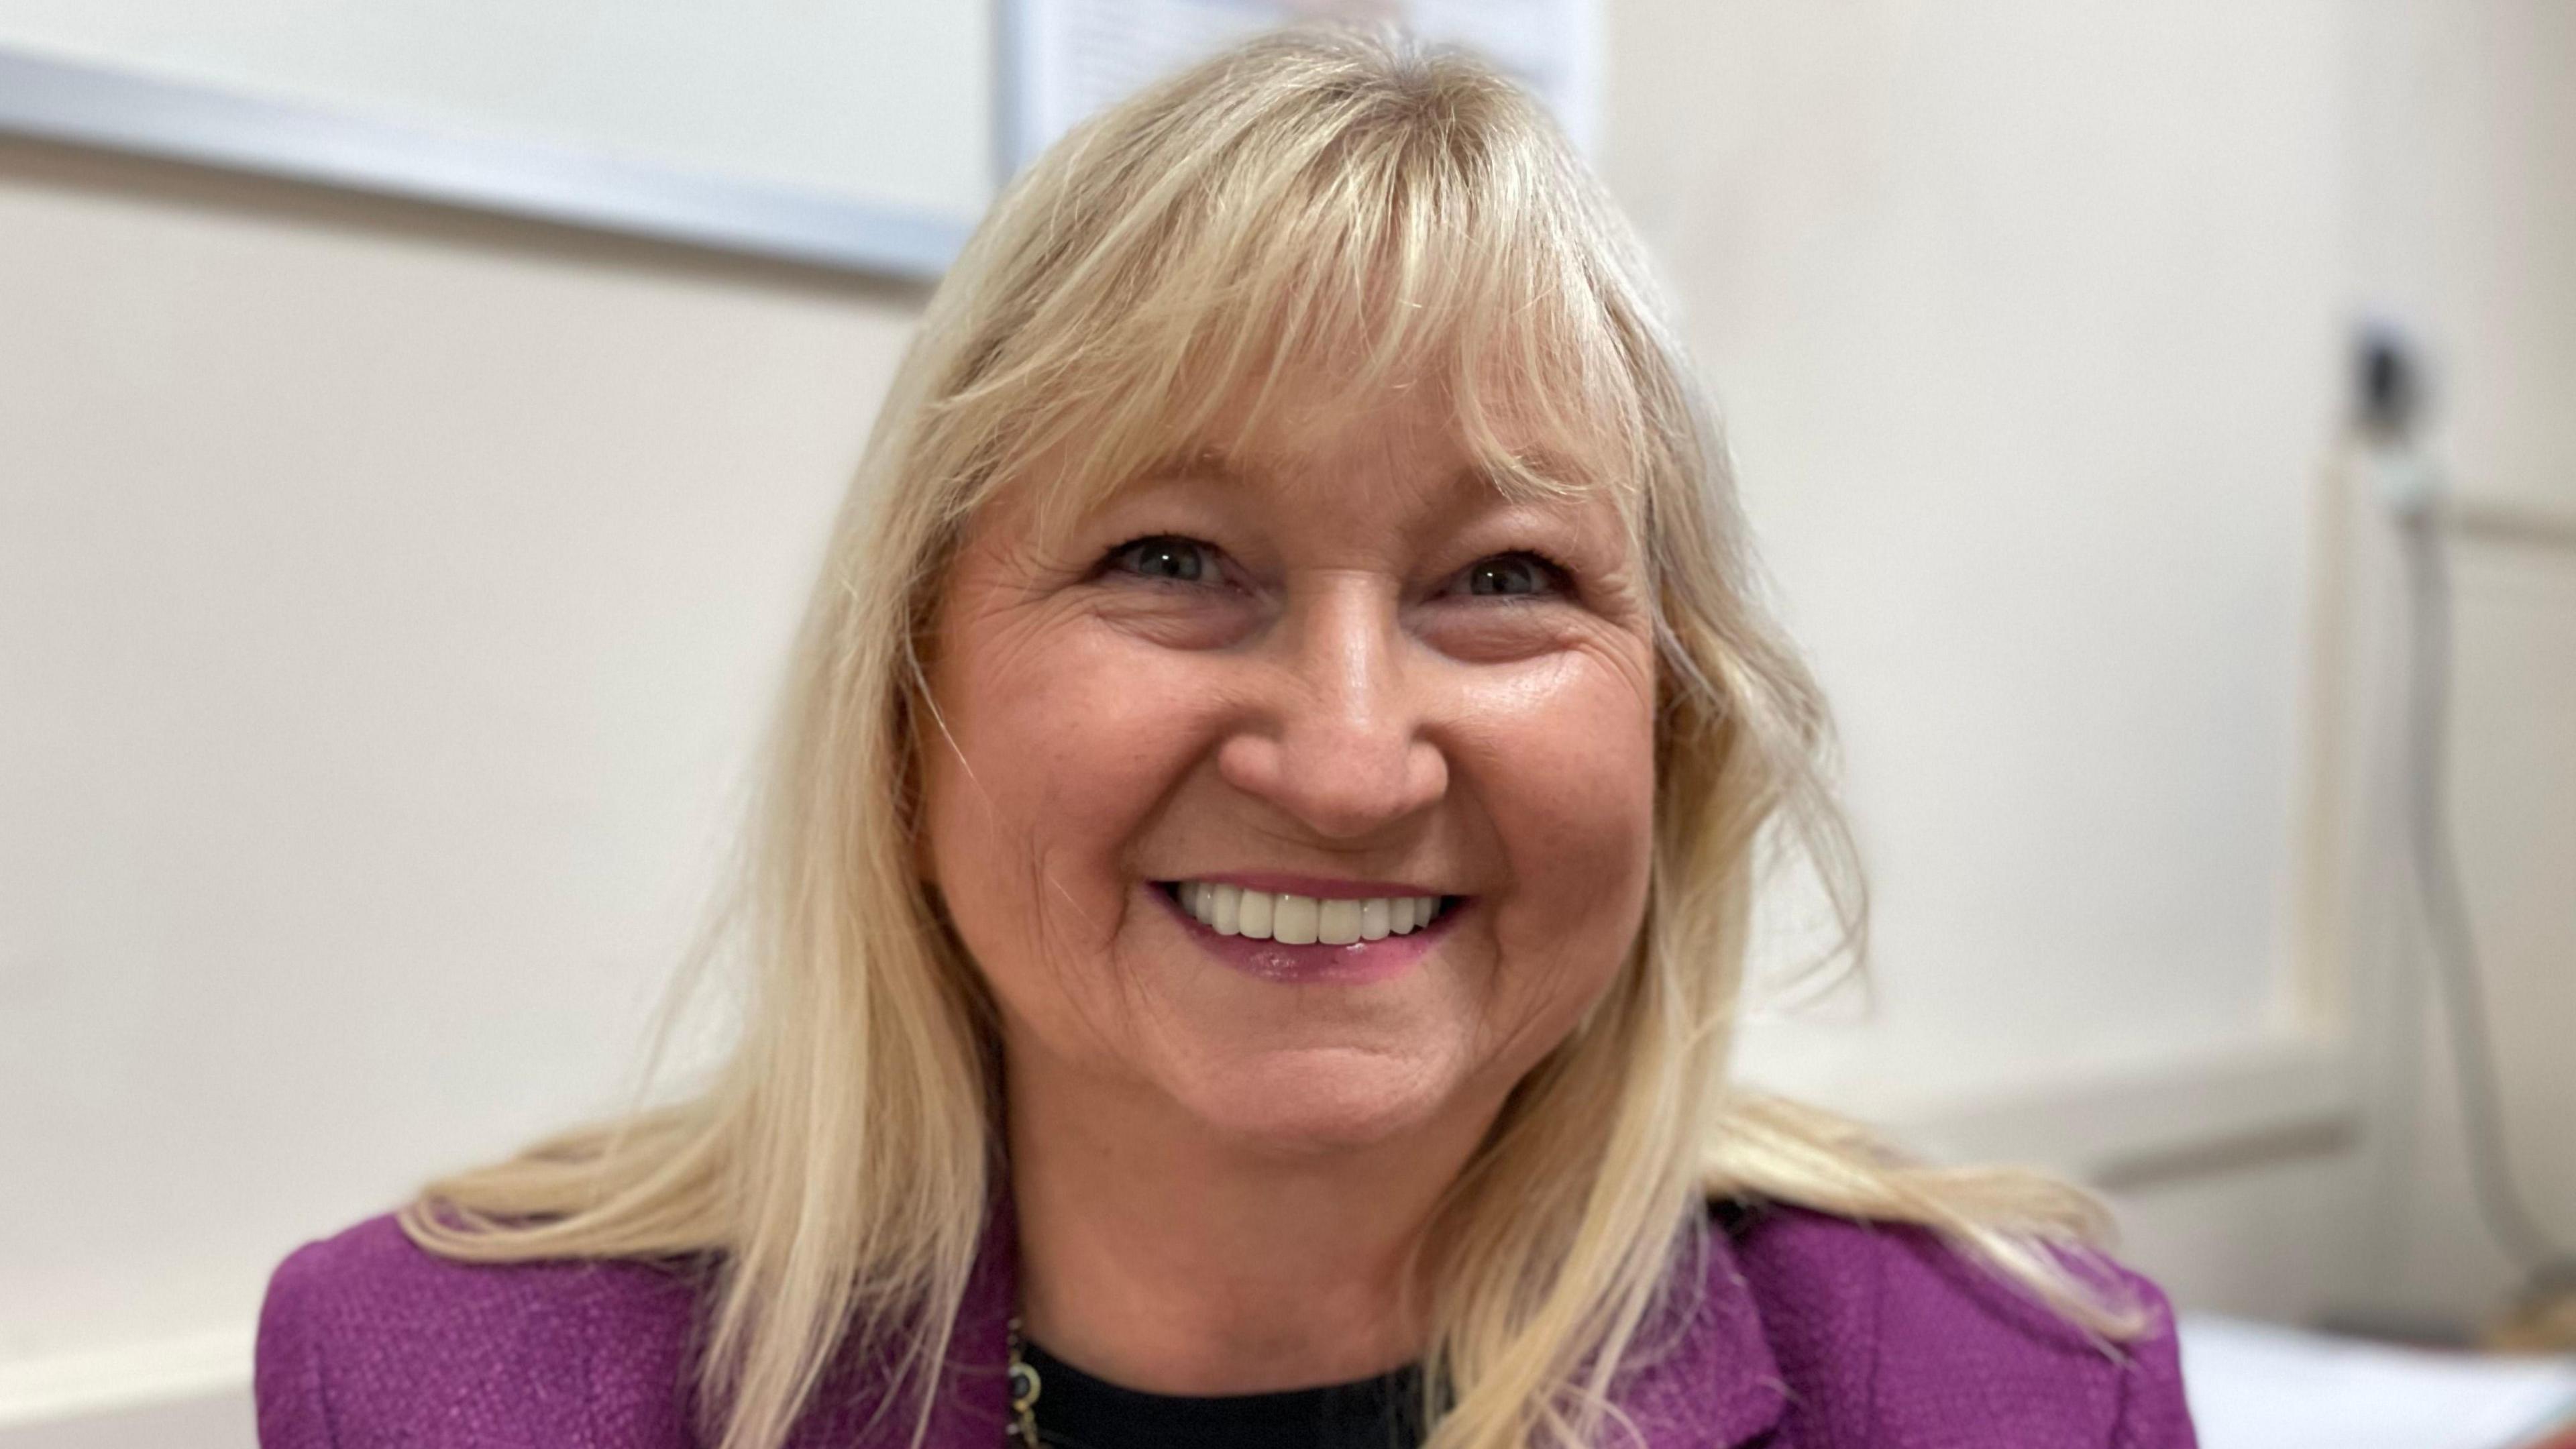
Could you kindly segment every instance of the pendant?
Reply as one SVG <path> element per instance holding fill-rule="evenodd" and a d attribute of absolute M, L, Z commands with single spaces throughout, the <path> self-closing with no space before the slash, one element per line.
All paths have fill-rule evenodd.
<path fill-rule="evenodd" d="M 1024 1449 L 1042 1449 L 1034 1418 L 1034 1410 L 1043 1385 L 1039 1375 L 1024 1359 L 1019 1319 L 1010 1320 L 1008 1331 L 1008 1380 L 1013 1421 L 1005 1441 L 1007 1446 L 1014 1439 Z"/>

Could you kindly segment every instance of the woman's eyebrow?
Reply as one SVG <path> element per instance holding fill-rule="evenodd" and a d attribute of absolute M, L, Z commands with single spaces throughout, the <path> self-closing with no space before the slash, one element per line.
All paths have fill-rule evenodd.
<path fill-rule="evenodd" d="M 1140 471 L 1132 481 L 1139 484 L 1186 480 L 1228 483 L 1247 483 L 1263 481 L 1272 476 L 1273 471 L 1252 460 L 1240 460 L 1212 444 L 1194 444 L 1177 450 Z"/>
<path fill-rule="evenodd" d="M 1257 463 L 1240 461 L 1212 446 L 1193 445 L 1167 454 L 1132 470 L 1107 475 L 1087 490 L 1079 511 L 1083 517 L 1091 517 L 1160 488 L 1176 485 L 1213 485 L 1224 491 L 1268 481 L 1272 475 Z"/>
<path fill-rule="evenodd" d="M 1583 466 L 1569 455 L 1542 447 L 1514 451 L 1505 459 L 1479 459 L 1460 469 L 1459 482 L 1478 483 L 1501 490 L 1509 490 L 1515 474 L 1535 479 L 1551 487 L 1571 492 L 1586 488 L 1596 480 L 1594 470 Z"/>
<path fill-rule="evenodd" d="M 1562 507 L 1593 491 L 1598 476 L 1565 451 L 1533 446 L 1500 458 L 1475 459 L 1462 463 L 1437 481 L 1424 477 L 1419 509 L 1427 516 L 1456 517 L 1460 511 L 1477 512 L 1491 502 Z M 1275 493 L 1298 473 L 1293 463 L 1274 463 L 1261 457 L 1230 452 L 1214 444 L 1196 443 L 1171 451 L 1100 493 L 1091 508 L 1105 508 L 1165 485 L 1212 485 L 1222 490 Z"/>

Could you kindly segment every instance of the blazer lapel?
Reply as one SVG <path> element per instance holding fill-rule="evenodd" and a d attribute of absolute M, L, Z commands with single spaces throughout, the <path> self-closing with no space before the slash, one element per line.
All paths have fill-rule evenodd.
<path fill-rule="evenodd" d="M 1639 1361 L 1624 1374 L 1614 1397 L 1649 1449 L 1734 1449 L 1778 1427 L 1787 1405 L 1787 1388 L 1725 1230 L 1713 1222 L 1700 1252 L 1685 1255 L 1676 1267 L 1673 1290 L 1656 1325 L 1640 1336 Z M 1776 1440 L 1771 1449 L 1792 1449 Z"/>

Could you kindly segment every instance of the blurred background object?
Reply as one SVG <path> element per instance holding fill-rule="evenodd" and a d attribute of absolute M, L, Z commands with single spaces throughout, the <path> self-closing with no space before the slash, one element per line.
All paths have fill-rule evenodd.
<path fill-rule="evenodd" d="M 1835 697 L 1879 921 L 1869 989 L 1818 990 L 1799 882 L 1781 881 L 1744 1062 L 1750 1077 L 1888 1122 L 1933 1152 L 2048 1162 L 2112 1194 L 2136 1260 L 2192 1314 L 2193 1373 L 2213 1385 L 2440 1384 L 2530 1412 L 2461 1448 L 2540 1433 L 2551 1361 L 2368 1356 L 2358 1337 L 2564 1350 L 2568 1309 L 2548 1270 L 2576 1233 L 2576 188 L 2576 7 L 2549 0 L 2281 0 L 2267 5 L 1523 0 L 1370 6 L 1491 49 L 1552 99 L 1658 255 L 1721 408 L 1781 604 Z M 652 999 L 693 926 L 815 547 L 930 278 L 1018 157 L 1106 89 L 1301 6 L 1210 0 L 816 0 L 790 7 L 515 0 L 0 0 L 0 1447 L 248 1443 L 249 1336 L 265 1272 L 292 1244 L 389 1205 L 416 1181 L 618 1100 Z M 2413 411 L 2373 419 L 2357 336 L 2402 348 Z M 2242 1416 L 2204 1426 L 2214 1448 L 2301 1443 Z"/>

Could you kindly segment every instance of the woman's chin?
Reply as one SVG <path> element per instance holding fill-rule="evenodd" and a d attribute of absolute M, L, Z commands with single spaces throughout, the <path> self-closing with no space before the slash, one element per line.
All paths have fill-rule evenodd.
<path fill-rule="evenodd" d="M 1217 1135 L 1268 1150 L 1303 1153 L 1361 1150 L 1401 1140 L 1459 1109 L 1453 1076 L 1439 1062 L 1348 1047 L 1307 1048 L 1251 1053 L 1180 1088 L 1181 1105 Z"/>

